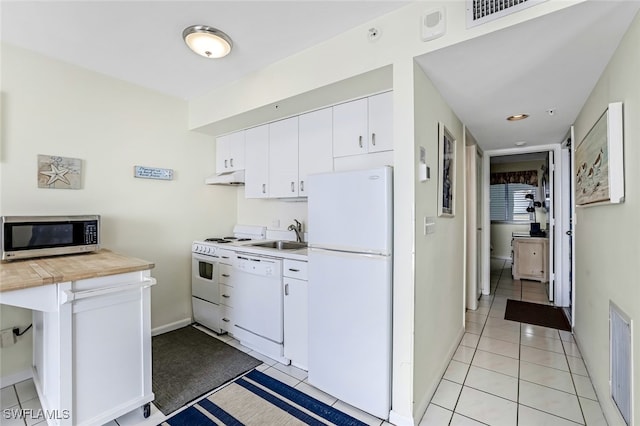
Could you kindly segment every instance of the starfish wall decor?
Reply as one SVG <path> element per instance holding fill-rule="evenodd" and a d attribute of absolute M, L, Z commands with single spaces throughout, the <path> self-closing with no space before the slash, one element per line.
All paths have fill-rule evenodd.
<path fill-rule="evenodd" d="M 38 155 L 38 187 L 42 188 L 63 189 L 80 189 L 81 185 L 82 161 L 81 159 L 63 157 L 46 155 Z"/>

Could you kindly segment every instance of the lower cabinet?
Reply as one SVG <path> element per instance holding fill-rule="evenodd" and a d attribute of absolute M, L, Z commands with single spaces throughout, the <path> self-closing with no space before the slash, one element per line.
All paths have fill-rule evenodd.
<path fill-rule="evenodd" d="M 521 279 L 534 280 L 544 282 L 548 282 L 548 260 L 549 254 L 548 245 L 549 243 L 547 238 L 529 237 L 513 238 L 513 279 Z"/>
<path fill-rule="evenodd" d="M 308 299 L 307 262 L 290 260 L 284 259 L 284 266 L 283 280 L 284 290 L 284 357 L 291 359 L 291 364 L 299 368 L 306 370 L 308 369 Z"/>

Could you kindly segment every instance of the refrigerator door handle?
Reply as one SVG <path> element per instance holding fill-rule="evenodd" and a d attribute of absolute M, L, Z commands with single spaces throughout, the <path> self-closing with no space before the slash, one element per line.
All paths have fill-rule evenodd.
<path fill-rule="evenodd" d="M 392 256 L 388 253 L 377 252 L 359 251 L 354 251 L 350 250 L 319 247 L 309 246 L 308 248 L 309 252 L 313 252 L 332 253 L 336 255 L 353 256 L 381 257 L 389 257 Z"/>

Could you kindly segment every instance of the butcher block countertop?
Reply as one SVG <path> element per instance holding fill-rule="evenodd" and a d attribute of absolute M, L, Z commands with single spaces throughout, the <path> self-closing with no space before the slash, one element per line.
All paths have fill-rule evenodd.
<path fill-rule="evenodd" d="M 106 249 L 102 249 L 96 252 L 84 254 L 58 256 L 19 260 L 0 263 L 0 292 L 8 291 L 62 282 L 73 281 L 151 269 L 156 264 L 140 259 L 118 254 Z"/>

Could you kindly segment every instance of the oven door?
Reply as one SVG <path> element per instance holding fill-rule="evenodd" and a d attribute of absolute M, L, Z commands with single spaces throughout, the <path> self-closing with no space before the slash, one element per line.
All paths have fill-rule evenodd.
<path fill-rule="evenodd" d="M 216 257 L 192 253 L 192 296 L 215 304 L 219 304 L 218 275 L 218 258 Z"/>

